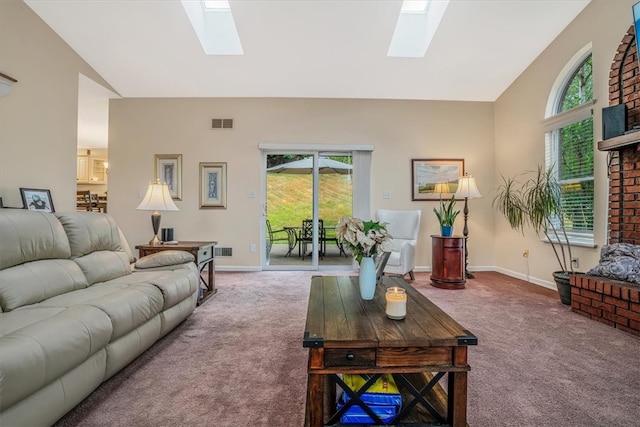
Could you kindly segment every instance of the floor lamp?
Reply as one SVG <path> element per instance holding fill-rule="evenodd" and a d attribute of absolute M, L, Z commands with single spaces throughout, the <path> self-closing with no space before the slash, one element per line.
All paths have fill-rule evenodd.
<path fill-rule="evenodd" d="M 469 212 L 468 205 L 468 199 L 473 198 L 478 198 L 482 197 L 478 189 L 474 178 L 468 174 L 463 175 L 465 176 L 459 178 L 457 190 L 455 194 L 455 198 L 464 198 L 464 208 L 463 212 L 464 216 L 464 223 L 463 234 L 465 242 L 465 274 L 466 278 L 474 278 L 473 274 L 470 273 L 468 269 L 468 247 L 467 243 L 468 239 L 468 224 L 467 226 Z"/>
<path fill-rule="evenodd" d="M 156 181 L 150 183 L 145 196 L 141 203 L 136 209 L 139 210 L 152 210 L 153 212 L 151 218 L 154 235 L 149 244 L 154 245 L 158 245 L 161 243 L 157 235 L 159 230 L 161 217 L 160 211 L 178 211 L 178 208 L 173 201 L 167 184 L 157 179 Z"/>

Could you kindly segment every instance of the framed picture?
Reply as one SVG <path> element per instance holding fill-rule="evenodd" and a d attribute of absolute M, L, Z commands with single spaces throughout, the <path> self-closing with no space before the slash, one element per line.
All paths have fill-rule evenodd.
<path fill-rule="evenodd" d="M 182 155 L 178 154 L 155 154 L 155 174 L 156 178 L 167 184 L 173 200 L 181 200 L 182 194 L 181 175 L 182 177 Z"/>
<path fill-rule="evenodd" d="M 450 199 L 457 189 L 459 177 L 464 176 L 464 159 L 412 159 L 412 201 L 431 200 Z"/>
<path fill-rule="evenodd" d="M 226 163 L 204 163 L 200 162 L 200 208 L 226 208 L 227 201 L 226 196 Z"/>
<path fill-rule="evenodd" d="M 48 189 L 40 189 L 20 188 L 20 191 L 23 203 L 23 208 L 31 210 L 37 210 L 45 212 L 55 212 L 54 207 L 50 192 Z"/>

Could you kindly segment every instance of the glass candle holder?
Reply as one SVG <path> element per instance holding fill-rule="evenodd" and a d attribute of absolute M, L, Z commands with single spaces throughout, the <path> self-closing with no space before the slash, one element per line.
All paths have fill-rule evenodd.
<path fill-rule="evenodd" d="M 399 287 L 389 287 L 386 291 L 385 297 L 386 301 L 386 315 L 390 318 L 396 320 L 403 320 L 406 316 L 406 309 L 407 297 L 406 293 L 404 289 Z"/>

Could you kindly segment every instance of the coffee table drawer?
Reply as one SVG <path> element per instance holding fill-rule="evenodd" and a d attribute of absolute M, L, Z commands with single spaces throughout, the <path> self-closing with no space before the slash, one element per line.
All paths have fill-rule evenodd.
<path fill-rule="evenodd" d="M 408 366 L 441 365 L 449 365 L 453 364 L 452 353 L 451 348 L 444 347 L 412 348 L 382 348 L 378 349 L 378 367 Z"/>
<path fill-rule="evenodd" d="M 375 349 L 324 349 L 324 361 L 325 367 L 356 366 L 375 366 L 376 360 L 376 353 Z"/>

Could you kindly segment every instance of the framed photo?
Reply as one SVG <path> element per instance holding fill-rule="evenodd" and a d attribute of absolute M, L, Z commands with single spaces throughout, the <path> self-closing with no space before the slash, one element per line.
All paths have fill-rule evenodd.
<path fill-rule="evenodd" d="M 37 210 L 45 212 L 55 212 L 54 207 L 50 192 L 48 189 L 40 189 L 20 188 L 20 191 L 23 203 L 23 208 L 31 210 Z"/>
<path fill-rule="evenodd" d="M 412 201 L 450 199 L 457 189 L 459 177 L 464 176 L 464 159 L 412 159 Z"/>
<path fill-rule="evenodd" d="M 226 187 L 226 163 L 204 163 L 200 162 L 200 208 L 227 208 Z"/>
<path fill-rule="evenodd" d="M 182 194 L 182 178 L 182 155 L 178 154 L 155 154 L 155 174 L 156 178 L 167 184 L 173 200 L 181 200 Z"/>

